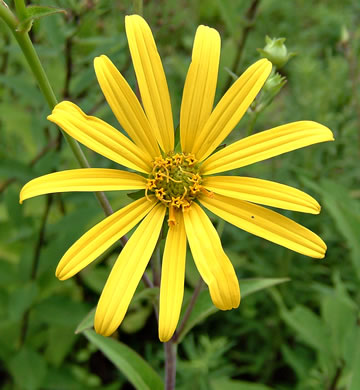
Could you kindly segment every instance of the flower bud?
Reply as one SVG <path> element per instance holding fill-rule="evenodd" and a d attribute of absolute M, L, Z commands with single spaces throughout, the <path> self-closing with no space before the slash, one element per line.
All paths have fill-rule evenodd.
<path fill-rule="evenodd" d="M 266 44 L 263 49 L 257 49 L 258 52 L 264 57 L 268 59 L 279 69 L 283 67 L 289 60 L 292 57 L 297 54 L 293 53 L 288 53 L 287 48 L 284 42 L 285 42 L 286 38 L 273 38 L 273 39 L 268 36 L 265 37 Z"/>

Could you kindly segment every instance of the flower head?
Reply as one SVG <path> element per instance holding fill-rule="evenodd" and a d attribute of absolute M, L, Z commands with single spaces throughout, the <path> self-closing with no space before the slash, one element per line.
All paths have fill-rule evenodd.
<path fill-rule="evenodd" d="M 169 93 L 163 68 L 150 28 L 139 15 L 126 16 L 126 31 L 142 101 L 142 106 L 118 70 L 106 56 L 97 57 L 94 62 L 97 79 L 110 106 L 129 138 L 98 118 L 88 116 L 76 105 L 67 101 L 59 103 L 48 118 L 81 143 L 115 162 L 137 172 L 109 169 L 78 169 L 54 173 L 34 179 L 24 186 L 20 195 L 20 201 L 42 194 L 69 191 L 99 191 L 144 190 L 144 196 L 106 218 L 91 229 L 70 247 L 61 260 L 55 273 L 60 280 L 68 279 L 94 260 L 138 223 L 139 225 L 120 254 L 110 274 L 100 298 L 95 317 L 95 330 L 104 335 L 111 335 L 122 322 L 133 295 L 155 247 L 165 218 L 169 226 L 163 257 L 160 293 L 159 338 L 165 342 L 172 337 L 178 321 L 183 297 L 186 247 L 188 241 L 196 266 L 207 285 L 214 304 L 221 310 L 236 308 L 240 302 L 240 289 L 234 269 L 223 249 L 218 235 L 203 207 L 236 226 L 258 236 L 308 256 L 320 258 L 324 257 L 326 245 L 317 235 L 280 214 L 262 207 L 257 204 L 316 214 L 320 212 L 320 206 L 312 197 L 296 189 L 266 180 L 245 177 L 212 175 L 244 166 L 312 144 L 332 140 L 333 136 L 329 129 L 315 122 L 305 121 L 291 123 L 274 128 L 238 141 L 214 153 L 218 146 L 238 123 L 264 84 L 271 71 L 271 63 L 265 59 L 260 60 L 246 70 L 213 108 L 220 54 L 220 37 L 216 30 L 200 25 L 196 33 L 191 62 L 185 83 L 180 115 L 181 152 L 175 152 L 173 120 Z"/>

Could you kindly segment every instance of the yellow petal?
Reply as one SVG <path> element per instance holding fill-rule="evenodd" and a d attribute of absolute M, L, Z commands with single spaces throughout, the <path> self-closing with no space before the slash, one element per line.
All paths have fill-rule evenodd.
<path fill-rule="evenodd" d="M 148 119 L 159 143 L 164 152 L 168 153 L 174 149 L 174 132 L 170 97 L 165 75 L 159 54 L 150 28 L 144 19 L 138 15 L 132 15 L 125 18 L 125 26 L 131 55 L 138 83 L 143 105 Z"/>
<path fill-rule="evenodd" d="M 94 64 L 95 70 L 98 81 L 106 99 L 119 122 L 124 129 L 137 145 L 142 149 L 145 154 L 149 154 L 153 158 L 160 155 L 160 151 L 154 134 L 142 108 L 136 96 L 124 78 L 107 56 L 103 55 L 94 59 Z"/>
<path fill-rule="evenodd" d="M 316 200 L 304 192 L 289 186 L 266 180 L 246 177 L 224 176 L 210 176 L 203 179 L 202 184 L 210 191 L 229 197 L 261 204 L 273 207 L 315 214 L 319 213 L 321 208 Z"/>
<path fill-rule="evenodd" d="M 176 223 L 174 226 L 170 226 L 168 232 L 163 256 L 161 280 L 160 293 L 159 328 L 159 339 L 163 342 L 170 340 L 177 326 L 180 314 L 183 299 L 184 289 L 185 266 L 186 254 L 186 236 L 182 214 L 180 211 L 175 213 Z"/>
<path fill-rule="evenodd" d="M 190 65 L 186 79 L 182 100 L 180 116 L 180 130 L 182 150 L 187 153 L 191 152 L 196 137 L 201 131 L 209 117 L 212 111 L 217 81 L 221 42 L 218 32 L 214 29 L 204 26 L 199 26 L 196 33 L 194 43 L 192 55 L 192 61 Z"/>
<path fill-rule="evenodd" d="M 220 195 L 216 195 L 212 198 L 203 196 L 199 198 L 202 204 L 216 215 L 230 223 L 250 233 L 268 240 L 305 255 L 316 258 L 324 258 L 326 250 L 326 244 L 315 234 L 306 228 L 283 216 L 275 212 L 254 204 Z"/>
<path fill-rule="evenodd" d="M 69 248 L 60 261 L 56 270 L 56 276 L 61 280 L 65 280 L 71 277 L 80 271 L 104 252 L 130 230 L 148 213 L 149 213 L 156 203 L 154 198 L 150 201 L 145 198 L 141 198 L 116 212 L 103 220 L 92 228 L 87 232 Z"/>
<path fill-rule="evenodd" d="M 147 173 L 151 171 L 151 160 L 148 154 L 146 154 L 126 137 L 117 130 L 105 122 L 95 117 L 86 115 L 79 107 L 69 101 L 64 101 L 56 105 L 51 115 L 48 116 L 48 120 L 54 122 L 72 137 L 94 151 L 120 164 L 132 169 L 142 172 Z"/>
<path fill-rule="evenodd" d="M 211 156 L 202 164 L 202 172 L 207 175 L 221 172 L 245 166 L 294 150 L 317 143 L 334 140 L 333 134 L 328 128 L 318 123 L 310 121 L 299 121 L 280 126 L 248 137 L 238 141 L 230 145 Z"/>
<path fill-rule="evenodd" d="M 20 203 L 27 199 L 40 195 L 62 192 L 87 191 L 112 191 L 127 190 L 144 189 L 146 186 L 146 179 L 138 174 L 114 169 L 88 168 L 82 169 L 68 170 L 45 175 L 32 180 L 23 187 L 20 193 Z"/>
<path fill-rule="evenodd" d="M 184 218 L 186 233 L 194 260 L 199 271 L 206 284 L 209 286 L 210 295 L 215 306 L 222 310 L 228 310 L 238 307 L 240 302 L 240 291 L 238 281 L 233 267 L 229 259 L 223 250 L 219 237 L 213 225 L 203 210 L 197 204 L 193 202 L 190 208 L 184 212 Z"/>
<path fill-rule="evenodd" d="M 238 123 L 259 92 L 265 82 L 271 71 L 271 64 L 266 58 L 258 61 L 247 69 L 237 80 L 221 99 L 208 119 L 200 133 L 197 137 L 192 150 L 198 160 L 203 160 L 212 153 L 215 149 L 226 137 Z"/>
<path fill-rule="evenodd" d="M 109 276 L 102 293 L 98 304 L 95 316 L 95 331 L 105 336 L 111 335 L 118 327 L 122 321 L 139 282 L 145 270 L 154 249 L 160 233 L 166 209 L 162 204 L 159 204 L 152 209 L 133 234 L 119 256 Z"/>

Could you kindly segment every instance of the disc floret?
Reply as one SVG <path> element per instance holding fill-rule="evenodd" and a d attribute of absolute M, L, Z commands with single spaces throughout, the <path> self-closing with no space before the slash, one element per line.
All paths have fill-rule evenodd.
<path fill-rule="evenodd" d="M 167 207 L 169 208 L 169 222 L 170 226 L 175 221 L 174 214 L 176 209 L 186 210 L 196 198 L 201 191 L 207 191 L 201 186 L 202 178 L 200 174 L 200 165 L 193 154 L 177 153 L 175 154 L 170 154 L 164 157 L 156 157 L 152 163 L 153 168 L 147 179 L 146 196 L 152 194 Z"/>

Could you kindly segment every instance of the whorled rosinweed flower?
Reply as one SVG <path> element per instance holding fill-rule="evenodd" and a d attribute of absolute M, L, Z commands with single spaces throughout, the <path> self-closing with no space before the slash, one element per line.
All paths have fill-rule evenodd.
<path fill-rule="evenodd" d="M 265 40 L 266 46 L 262 49 L 257 49 L 260 54 L 265 58 L 269 59 L 278 69 L 282 68 L 292 57 L 296 55 L 296 53 L 289 53 L 285 44 L 286 38 L 271 38 L 268 36 L 266 36 Z"/>
<path fill-rule="evenodd" d="M 271 71 L 271 63 L 264 58 L 251 66 L 235 82 L 213 109 L 220 54 L 220 38 L 217 30 L 199 25 L 195 37 L 191 62 L 184 87 L 180 116 L 180 135 L 181 151 L 175 152 L 173 120 L 169 93 L 163 67 L 150 29 L 144 19 L 137 15 L 126 17 L 126 32 L 142 100 L 141 104 L 121 74 L 106 56 L 97 57 L 94 62 L 96 75 L 101 88 L 116 117 L 130 139 L 108 124 L 97 118 L 87 115 L 76 105 L 67 101 L 59 103 L 48 118 L 81 143 L 117 163 L 137 172 L 109 169 L 78 169 L 49 174 L 32 180 L 23 187 L 19 202 L 41 194 L 70 191 L 101 191 L 144 190 L 144 196 L 106 218 L 91 229 L 70 247 L 61 260 L 55 273 L 60 280 L 68 279 L 94 260 L 136 225 L 141 222 L 121 252 L 109 276 L 100 298 L 95 315 L 95 329 L 100 334 L 111 335 L 121 324 L 133 295 L 155 248 L 165 217 L 169 226 L 163 255 L 160 292 L 159 339 L 165 342 L 171 338 L 177 325 L 183 298 L 186 249 L 187 240 L 200 274 L 208 286 L 212 300 L 218 309 L 227 310 L 238 307 L 240 300 L 240 289 L 234 269 L 223 249 L 218 235 L 203 207 L 239 228 L 295 251 L 316 258 L 324 257 L 326 245 L 317 235 L 289 219 L 257 204 L 316 214 L 321 210 L 317 201 L 303 192 L 285 185 L 255 178 L 214 175 L 261 161 L 283 153 L 316 143 L 333 140 L 332 132 L 323 125 L 309 121 L 294 122 L 274 128 L 238 141 L 214 153 L 215 150 L 238 123 L 264 84 Z"/>

